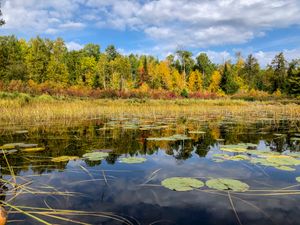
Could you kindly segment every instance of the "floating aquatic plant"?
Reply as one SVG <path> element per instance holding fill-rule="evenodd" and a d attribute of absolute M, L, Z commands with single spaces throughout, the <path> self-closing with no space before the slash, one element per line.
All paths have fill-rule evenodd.
<path fill-rule="evenodd" d="M 177 134 L 178 135 L 174 135 L 167 137 L 155 137 L 147 138 L 148 141 L 175 141 L 186 140 L 190 140 L 191 138 L 185 135 Z"/>
<path fill-rule="evenodd" d="M 238 180 L 223 178 L 219 178 L 217 179 L 212 179 L 207 181 L 206 184 L 208 187 L 213 189 L 220 190 L 229 190 L 239 192 L 243 192 L 248 190 L 249 188 L 249 186 L 245 183 L 242 182 Z"/>
<path fill-rule="evenodd" d="M 89 152 L 91 153 L 87 153 L 82 156 L 84 158 L 89 160 L 90 161 L 99 161 L 105 159 L 108 155 L 109 157 L 109 154 L 105 152 Z"/>
<path fill-rule="evenodd" d="M 58 156 L 60 157 L 55 157 L 50 160 L 53 162 L 66 162 L 70 160 L 75 160 L 80 158 L 76 156 Z"/>
<path fill-rule="evenodd" d="M 168 178 L 164 180 L 161 182 L 162 186 L 163 186 L 169 189 L 177 191 L 190 191 L 196 188 L 199 188 L 204 186 L 204 183 L 198 179 L 186 177 L 171 177 L 173 178 Z"/>
<path fill-rule="evenodd" d="M 205 134 L 207 132 L 203 131 L 189 131 L 189 134 Z"/>
<path fill-rule="evenodd" d="M 135 164 L 142 163 L 146 161 L 146 158 L 130 157 L 126 158 L 122 158 L 120 161 L 120 162 L 130 164 Z"/>
<path fill-rule="evenodd" d="M 25 148 L 21 149 L 21 151 L 26 152 L 36 152 L 43 151 L 46 149 L 43 147 L 35 147 L 33 148 Z"/>
<path fill-rule="evenodd" d="M 248 150 L 247 153 L 251 155 L 256 155 L 258 157 L 265 157 L 269 156 L 280 155 L 280 153 L 271 151 L 267 151 L 255 150 Z"/>
<path fill-rule="evenodd" d="M 3 144 L 5 145 L 0 146 L 0 149 L 4 149 L 2 150 L 6 149 L 5 150 L 9 149 L 13 149 L 20 146 L 21 145 L 25 144 L 23 143 L 6 143 L 8 144 Z"/>

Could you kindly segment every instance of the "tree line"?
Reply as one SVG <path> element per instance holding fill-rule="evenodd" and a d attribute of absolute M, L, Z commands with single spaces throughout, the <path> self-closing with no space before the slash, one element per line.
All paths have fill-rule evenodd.
<path fill-rule="evenodd" d="M 81 50 L 68 50 L 63 39 L 59 38 L 55 40 L 45 39 L 39 37 L 33 38 L 28 41 L 11 36 L 0 36 L 0 80 L 5 84 L 18 80 L 25 82 L 34 82 L 38 84 L 49 83 L 64 88 L 73 86 L 104 90 L 117 90 L 122 91 L 139 89 L 148 90 L 166 90 L 184 95 L 194 92 L 205 92 L 230 95 L 238 92 L 255 90 L 271 93 L 278 92 L 288 95 L 300 95 L 300 59 L 295 59 L 288 63 L 283 53 L 278 53 L 267 67 L 262 68 L 256 58 L 251 54 L 245 58 L 237 53 L 235 62 L 227 61 L 221 64 L 213 63 L 204 52 L 195 57 L 190 51 L 180 50 L 162 60 L 149 55 L 121 55 L 114 46 L 110 45 L 102 52 L 99 45 L 90 43 L 85 45 Z"/>

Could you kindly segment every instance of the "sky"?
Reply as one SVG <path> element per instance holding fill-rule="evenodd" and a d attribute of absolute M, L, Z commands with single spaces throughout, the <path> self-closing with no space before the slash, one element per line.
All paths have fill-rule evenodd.
<path fill-rule="evenodd" d="M 278 52 L 283 52 L 288 60 L 300 57 L 300 0 L 2 0 L 1 8 L 6 24 L 0 28 L 0 35 L 15 35 L 20 38 L 29 39 L 38 35 L 42 37 L 54 39 L 61 36 L 65 41 L 68 49 L 78 50 L 88 43 L 100 44 L 102 52 L 110 44 L 114 44 L 120 53 L 150 54 L 162 59 L 163 58 L 179 49 L 189 50 L 196 56 L 202 52 L 207 53 L 213 62 L 220 63 L 229 59 L 234 59 L 236 52 L 242 52 L 243 58 L 252 53 L 259 60 L 262 65 L 267 65 Z"/>

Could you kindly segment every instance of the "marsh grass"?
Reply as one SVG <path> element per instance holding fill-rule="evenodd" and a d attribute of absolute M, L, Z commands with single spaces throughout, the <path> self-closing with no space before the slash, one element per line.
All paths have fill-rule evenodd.
<path fill-rule="evenodd" d="M 64 99 L 64 100 L 45 97 L 30 97 L 28 101 L 27 97 L 20 97 L 12 98 L 0 98 L 0 126 L 5 127 L 13 125 L 33 126 L 55 124 L 55 123 L 68 125 L 72 125 L 81 121 L 94 120 L 106 118 L 139 118 L 155 120 L 161 118 L 171 118 L 192 119 L 200 121 L 208 121 L 218 119 L 226 120 L 245 121 L 266 120 L 279 121 L 283 119 L 287 119 L 298 122 L 300 114 L 300 106 L 293 103 L 282 104 L 278 102 L 248 102 L 240 100 L 221 99 L 215 100 L 200 100 L 192 99 L 170 100 L 147 100 L 143 101 L 131 99 L 127 100 L 121 99 L 115 100 L 101 99 L 97 100 L 87 99 Z"/>

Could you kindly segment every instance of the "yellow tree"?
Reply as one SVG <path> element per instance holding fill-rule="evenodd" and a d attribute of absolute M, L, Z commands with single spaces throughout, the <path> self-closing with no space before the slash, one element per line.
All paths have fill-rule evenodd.
<path fill-rule="evenodd" d="M 211 82 L 208 89 L 209 91 L 214 93 L 218 92 L 220 88 L 221 76 L 220 72 L 218 71 L 214 71 L 211 78 Z"/>
<path fill-rule="evenodd" d="M 161 63 L 160 61 L 159 68 L 159 73 L 161 77 L 161 79 L 163 83 L 163 87 L 168 90 L 172 89 L 172 81 L 171 72 L 168 61 L 162 61 Z"/>
<path fill-rule="evenodd" d="M 189 77 L 188 86 L 190 91 L 196 92 L 197 91 L 202 91 L 203 84 L 202 75 L 198 70 L 194 70 L 196 71 L 192 71 Z"/>
<path fill-rule="evenodd" d="M 172 82 L 173 80 L 172 90 L 177 92 L 181 92 L 185 87 L 185 82 L 184 77 L 183 75 L 179 73 L 177 69 L 173 69 L 172 74 Z"/>

